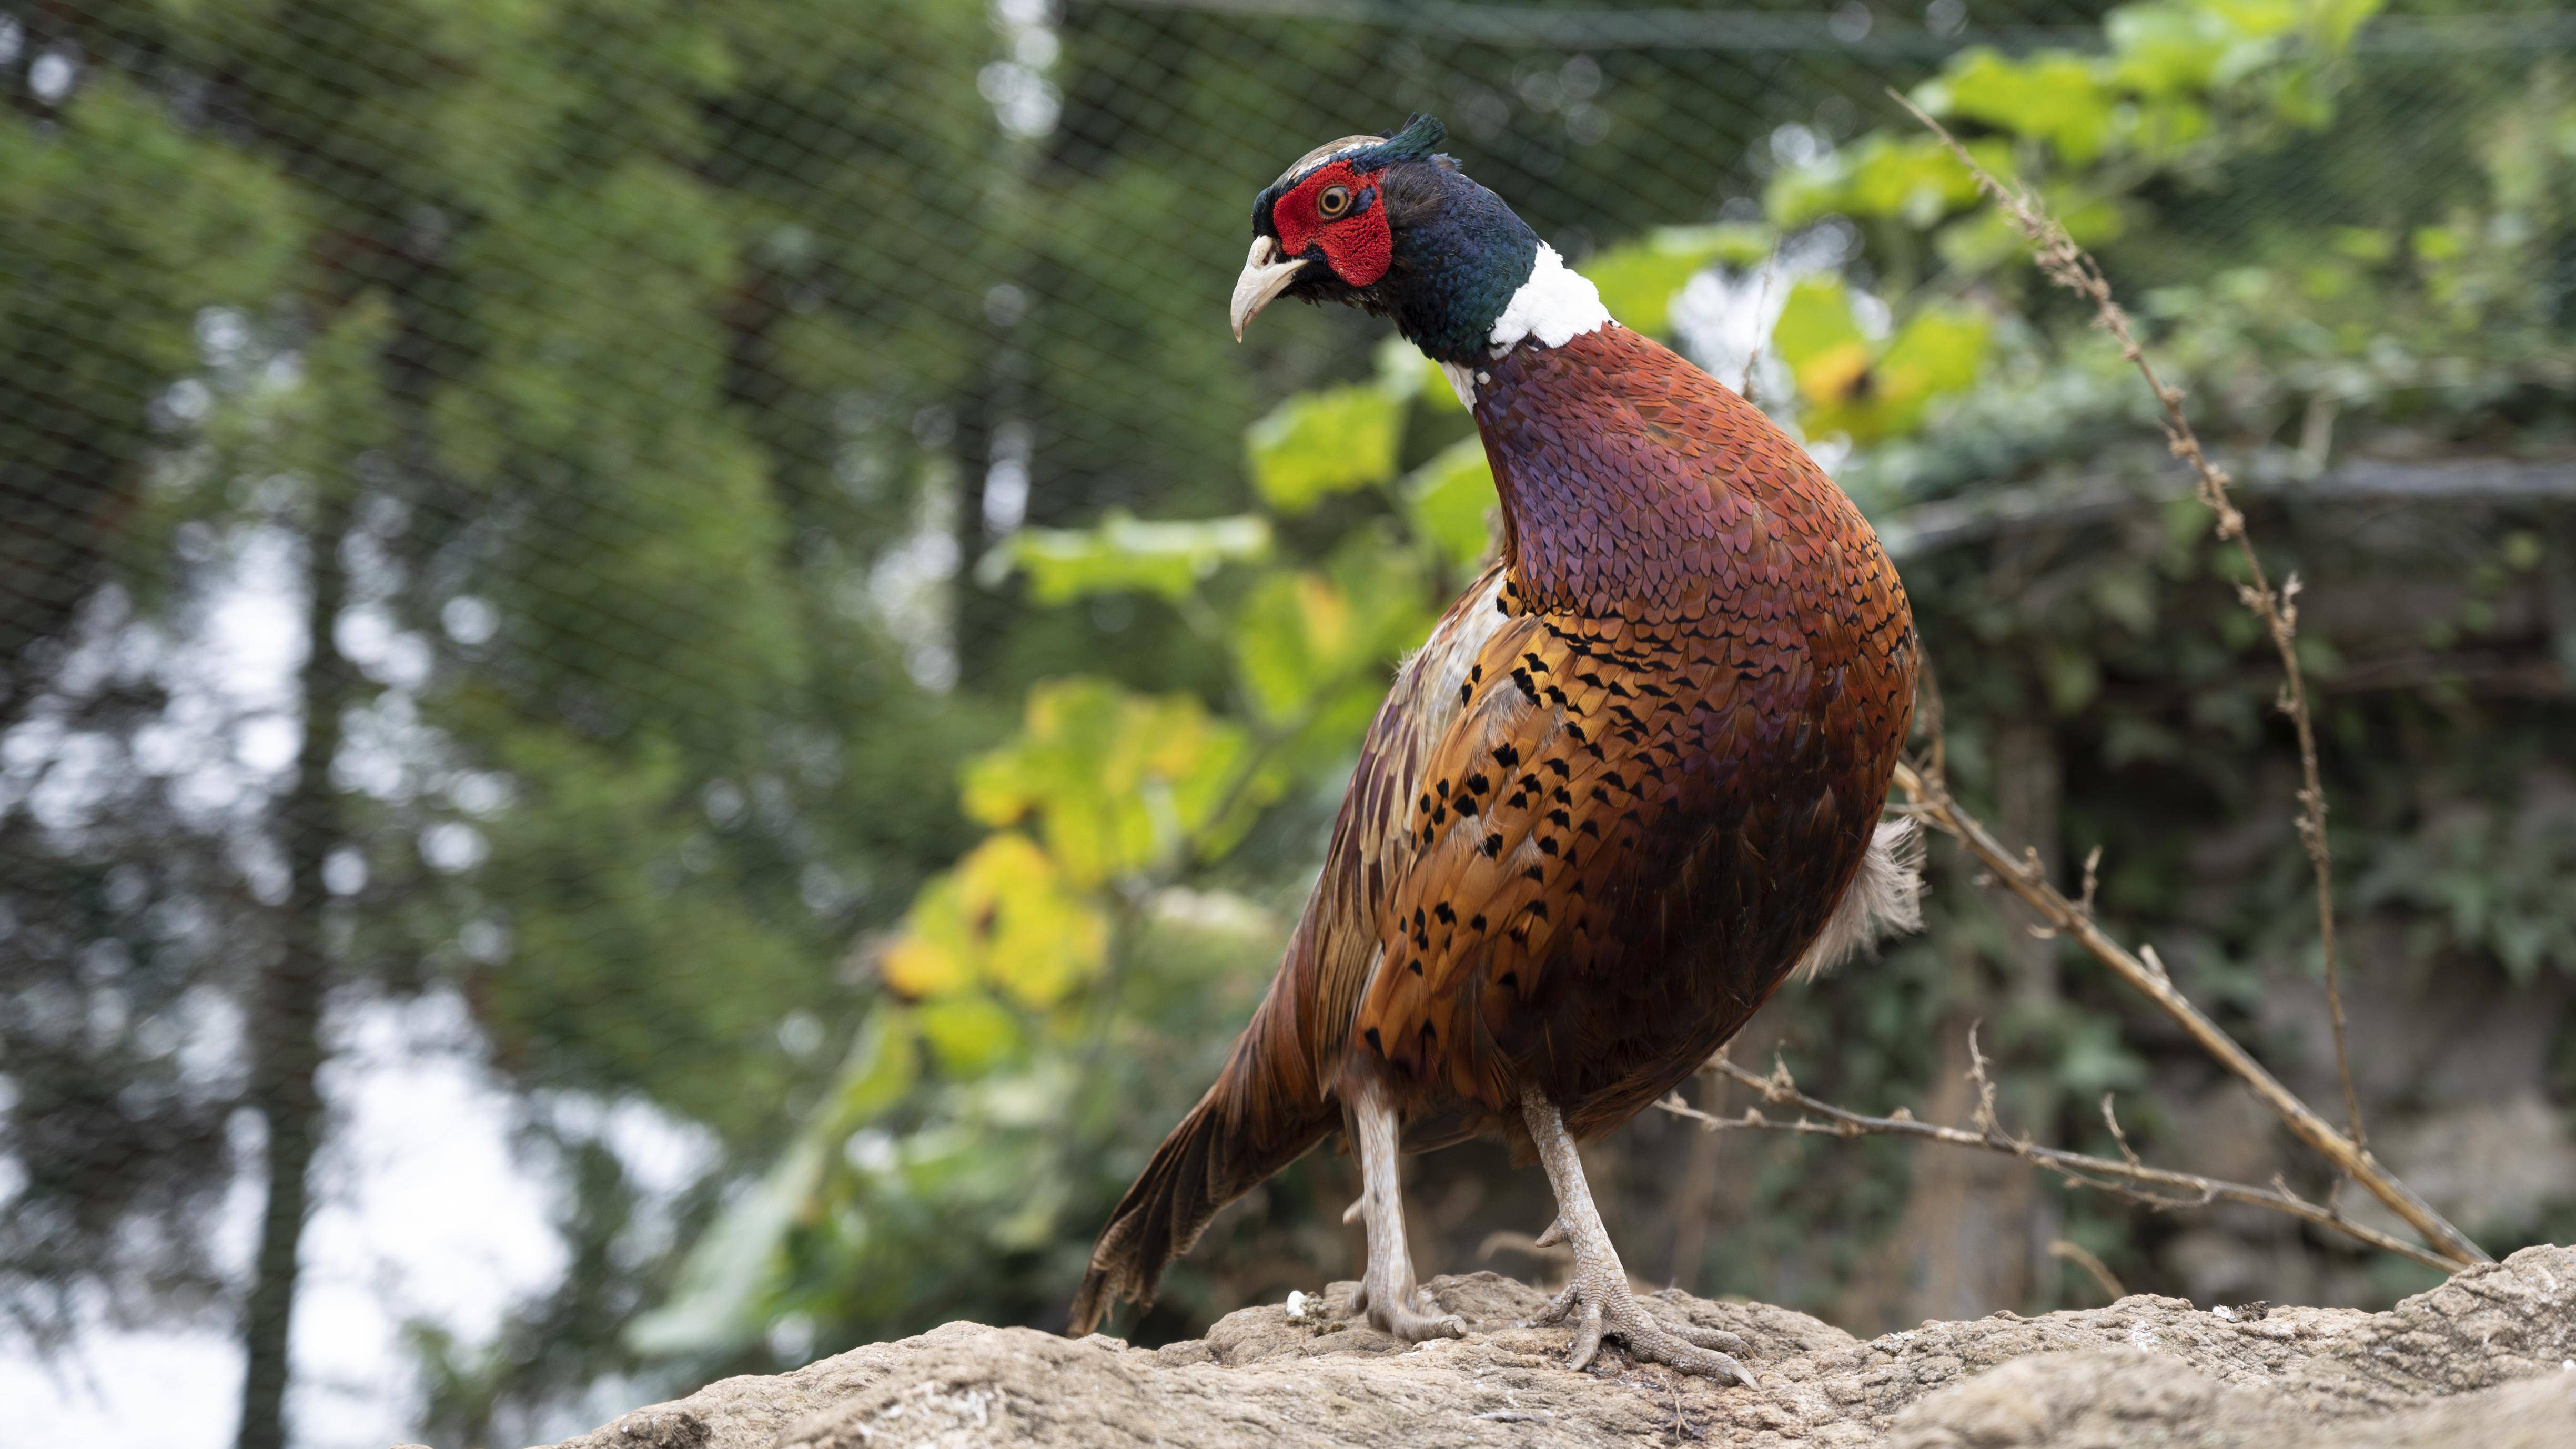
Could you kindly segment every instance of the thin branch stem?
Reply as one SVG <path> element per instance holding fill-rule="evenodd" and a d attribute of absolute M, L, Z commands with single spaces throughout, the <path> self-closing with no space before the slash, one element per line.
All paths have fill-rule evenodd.
<path fill-rule="evenodd" d="M 2033 908 L 2046 926 L 2066 935 L 2178 1023 L 2200 1048 L 2247 1085 L 2296 1135 L 2353 1178 L 2423 1236 L 2446 1267 L 2457 1268 L 2493 1260 L 2361 1146 L 2337 1130 L 2292 1093 L 2175 987 L 2166 973 L 2108 937 L 2085 910 L 2050 884 L 2037 862 L 2014 855 L 1952 797 L 1940 779 L 1900 761 L 1895 778 L 1916 818 L 1957 839 L 1991 876 Z"/>
<path fill-rule="evenodd" d="M 1731 1079 L 1757 1091 L 1768 1104 L 1797 1108 L 1800 1118 L 1778 1121 L 1751 1107 L 1740 1117 L 1724 1117 L 1692 1108 L 1676 1093 L 1655 1104 L 1664 1111 L 1701 1124 L 1704 1130 L 1749 1129 L 1846 1138 L 1876 1135 L 1911 1138 L 2011 1155 L 2061 1177 L 2067 1184 L 2118 1195 L 2162 1211 L 2233 1201 L 2277 1211 L 2443 1272 L 2456 1271 L 2462 1264 L 2345 1218 L 2282 1187 L 2265 1188 L 2048 1147 L 2003 1132 L 1989 1117 L 1978 1131 L 1924 1122 L 1901 1109 L 1892 1116 L 1871 1116 L 1825 1102 L 1799 1090 L 1782 1065 L 1767 1077 L 1748 1071 L 1721 1055 L 1709 1064 Z"/>
<path fill-rule="evenodd" d="M 2025 239 L 2041 271 L 2053 282 L 2093 304 L 2097 324 L 2109 333 L 2158 399 L 2169 447 L 2198 477 L 2200 499 L 2213 515 L 2216 537 L 2235 544 L 2247 580 L 2239 589 L 2241 601 L 2261 621 L 2280 659 L 2284 681 L 2277 705 L 2294 725 L 2303 773 L 2296 827 L 2312 867 L 2325 990 L 2329 1007 L 2337 1067 L 2352 1142 L 2365 1147 L 2367 1142 L 2350 1063 L 2337 960 L 2331 860 L 2326 831 L 2327 806 L 2304 674 L 2296 653 L 2296 597 L 2302 586 L 2294 572 L 2276 589 L 2246 531 L 2244 517 L 2232 500 L 2229 474 L 2209 458 L 2183 410 L 2183 392 L 2162 379 L 2144 350 L 2095 259 L 2075 243 L 2034 192 L 2011 186 L 1984 169 L 1945 128 L 1905 97 L 1891 90 L 1895 99 L 1940 138 Z"/>

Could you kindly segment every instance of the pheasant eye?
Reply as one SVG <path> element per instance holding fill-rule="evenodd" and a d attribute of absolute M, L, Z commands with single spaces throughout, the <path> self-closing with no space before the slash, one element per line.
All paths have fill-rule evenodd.
<path fill-rule="evenodd" d="M 1348 212 L 1352 203 L 1352 194 L 1348 187 L 1335 185 L 1326 188 L 1319 196 L 1317 206 L 1319 215 L 1326 220 L 1338 219 Z"/>

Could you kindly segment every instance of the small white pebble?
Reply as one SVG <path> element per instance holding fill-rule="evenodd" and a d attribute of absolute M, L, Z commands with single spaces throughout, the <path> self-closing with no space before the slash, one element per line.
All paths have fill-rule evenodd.
<path fill-rule="evenodd" d="M 2237 1314 L 2233 1308 L 2225 1305 L 2218 1305 L 2211 1309 L 2212 1315 L 2222 1321 L 2231 1322 L 2237 1321 Z"/>
<path fill-rule="evenodd" d="M 1300 1290 L 1292 1290 L 1286 1300 L 1285 1309 L 1286 1317 L 1292 1321 L 1304 1321 L 1308 1314 L 1309 1297 Z"/>

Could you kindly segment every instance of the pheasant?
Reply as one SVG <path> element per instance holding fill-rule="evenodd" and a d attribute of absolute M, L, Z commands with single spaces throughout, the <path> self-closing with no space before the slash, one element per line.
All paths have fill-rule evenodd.
<path fill-rule="evenodd" d="M 1844 493 L 1765 414 L 1654 340 L 1611 321 L 1593 286 L 1437 147 L 1444 128 L 1420 115 L 1396 132 L 1337 140 L 1306 155 L 1254 200 L 1251 251 L 1231 299 L 1234 335 L 1276 298 L 1348 304 L 1385 318 L 1438 364 L 1475 417 L 1504 517 L 1500 554 L 1404 665 L 1367 735 L 1316 885 L 1273 982 L 1214 1086 L 1162 1144 L 1100 1234 L 1070 1316 L 1070 1332 L 1090 1333 L 1115 1297 L 1149 1302 L 1160 1274 L 1222 1208 L 1339 1129 L 1359 1152 L 1369 1262 L 1353 1310 L 1407 1342 L 1466 1331 L 1417 1284 L 1403 1229 L 1396 1156 L 1495 1133 L 1546 1170 L 1576 1267 L 1542 1321 L 1574 1320 L 1573 1368 L 1585 1366 L 1610 1334 L 1639 1359 L 1752 1384 L 1733 1334 L 1657 1320 L 1635 1298 L 1587 1188 L 1575 1144 L 1601 1138 L 1688 1077 L 1795 971 L 1819 969 L 1890 928 L 1914 925 L 1916 844 L 1881 812 L 1913 708 L 1918 648 L 1903 587 L 1872 529 Z"/>

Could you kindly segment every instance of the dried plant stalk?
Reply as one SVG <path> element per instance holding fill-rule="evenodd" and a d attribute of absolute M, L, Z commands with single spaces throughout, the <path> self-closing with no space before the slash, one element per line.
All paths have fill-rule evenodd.
<path fill-rule="evenodd" d="M 2095 259 L 2079 247 L 2033 192 L 2011 186 L 1985 170 L 1943 126 L 1893 89 L 1889 94 L 1942 140 L 2028 244 L 2043 275 L 2093 305 L 2096 323 L 2112 336 L 2158 399 L 2170 451 L 2190 467 L 2198 480 L 2198 496 L 2213 514 L 2216 537 L 2235 544 L 2248 581 L 2239 587 L 2242 601 L 2261 623 L 2278 653 L 2285 680 L 2277 706 L 2293 722 L 2303 771 L 2296 827 L 2312 867 L 2322 964 L 2338 1072 L 2352 1142 L 2366 1147 L 2367 1141 L 2351 1068 L 2338 972 L 2331 864 L 2325 821 L 2327 809 L 2305 679 L 2296 651 L 2296 597 L 2302 585 L 2294 573 L 2276 590 L 2247 533 L 2243 516 L 2231 499 L 2229 475 L 2208 457 L 2182 408 L 2183 392 L 2163 380 L 2139 343 Z"/>
<path fill-rule="evenodd" d="M 1803 1116 L 1777 1121 L 1750 1107 L 1739 1117 L 1721 1116 L 1690 1107 L 1677 1093 L 1657 1102 L 1659 1109 L 1700 1124 L 1706 1130 L 1759 1130 L 1848 1138 L 1876 1135 L 1913 1138 L 2011 1155 L 2060 1176 L 2067 1184 L 2113 1194 L 2162 1210 L 2205 1206 L 2216 1201 L 2234 1201 L 2277 1211 L 2446 1273 L 2465 1265 L 2343 1217 L 2330 1206 L 2314 1203 L 2278 1185 L 2265 1188 L 2149 1166 L 2133 1158 L 2118 1160 L 2047 1147 L 2004 1132 L 1991 1111 L 1992 1085 L 1972 1044 L 1973 1076 L 1981 1089 L 1975 1129 L 1926 1123 L 1900 1108 L 1896 1115 L 1870 1116 L 1804 1094 L 1780 1063 L 1769 1076 L 1753 1074 L 1721 1054 L 1708 1065 L 1761 1094 L 1767 1104 L 1796 1108 Z"/>
<path fill-rule="evenodd" d="M 1931 775 L 1900 762 L 1895 778 L 1916 817 L 1958 840 L 1994 878 L 2035 910 L 2045 926 L 2069 937 L 2179 1024 L 2198 1046 L 2249 1087 L 2300 1138 L 2361 1185 L 2419 1233 L 2449 1269 L 2493 1260 L 2380 1163 L 2366 1148 L 2340 1132 L 2301 1101 L 2177 989 L 2161 967 L 2128 950 L 2101 931 L 2088 910 L 2053 887 L 2037 860 L 2013 855 Z"/>

